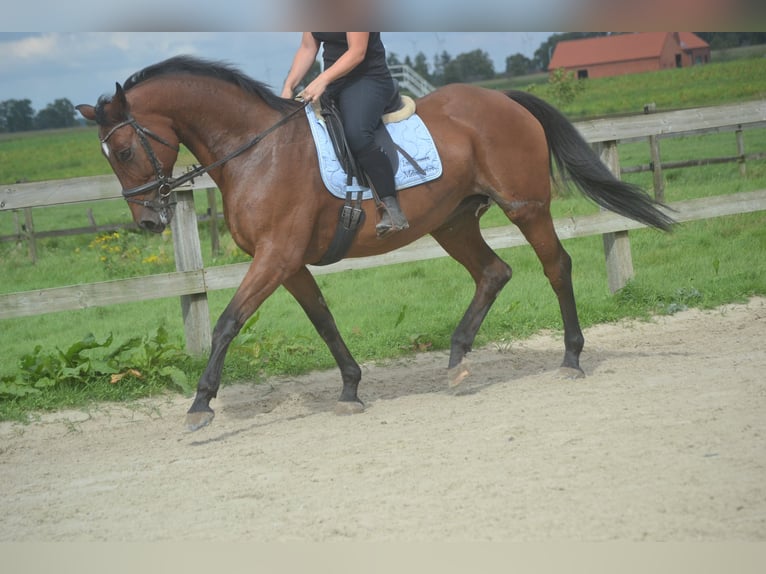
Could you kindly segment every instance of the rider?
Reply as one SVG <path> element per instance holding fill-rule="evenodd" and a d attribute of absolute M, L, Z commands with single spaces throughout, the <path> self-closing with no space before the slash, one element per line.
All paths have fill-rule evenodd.
<path fill-rule="evenodd" d="M 380 121 L 386 105 L 394 94 L 395 86 L 386 62 L 386 54 L 379 32 L 352 32 L 316 33 L 304 32 L 282 91 L 282 97 L 291 98 L 295 89 L 309 70 L 316 59 L 321 44 L 323 48 L 324 71 L 307 85 L 299 95 L 306 101 L 318 100 L 325 92 L 337 102 L 349 147 L 368 177 L 372 186 L 385 207 L 380 221 L 376 227 L 377 236 L 382 237 L 391 232 L 407 229 L 409 225 L 398 204 L 392 167 L 387 155 L 374 141 L 374 132 Z"/>

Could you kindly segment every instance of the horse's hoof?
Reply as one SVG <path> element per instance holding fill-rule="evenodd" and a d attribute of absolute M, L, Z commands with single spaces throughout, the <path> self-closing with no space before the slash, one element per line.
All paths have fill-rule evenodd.
<path fill-rule="evenodd" d="M 363 413 L 365 409 L 364 404 L 360 401 L 337 401 L 334 411 L 336 415 L 341 416 L 358 414 Z"/>
<path fill-rule="evenodd" d="M 560 378 L 573 380 L 585 378 L 586 376 L 582 369 L 570 367 L 565 367 L 561 366 L 558 371 L 558 374 Z"/>
<path fill-rule="evenodd" d="M 468 362 L 464 360 L 461 363 L 447 371 L 448 377 L 448 385 L 450 389 L 453 389 L 462 383 L 465 378 L 469 376 L 470 372 Z"/>
<path fill-rule="evenodd" d="M 214 411 L 210 410 L 211 411 L 191 412 L 187 413 L 185 421 L 187 430 L 192 431 L 192 432 L 198 430 L 211 423 L 215 415 Z"/>

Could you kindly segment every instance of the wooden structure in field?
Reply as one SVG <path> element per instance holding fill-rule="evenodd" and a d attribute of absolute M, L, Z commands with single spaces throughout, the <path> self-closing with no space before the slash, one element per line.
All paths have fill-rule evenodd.
<path fill-rule="evenodd" d="M 710 63 L 710 46 L 695 34 L 690 32 L 645 32 L 613 35 L 558 42 L 556 46 L 548 68 L 551 72 L 560 69 L 575 73 L 578 79 L 595 78 L 653 71 Z"/>

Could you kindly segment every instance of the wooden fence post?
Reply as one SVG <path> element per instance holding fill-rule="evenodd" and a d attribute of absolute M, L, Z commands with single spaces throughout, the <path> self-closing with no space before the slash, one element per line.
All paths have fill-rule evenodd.
<path fill-rule="evenodd" d="M 610 291 L 614 293 L 625 286 L 634 275 L 629 237 L 626 230 L 602 235 L 605 253 L 608 284 Z M 616 141 L 608 141 L 599 145 L 602 160 L 616 177 L 620 178 L 620 164 Z"/>
<path fill-rule="evenodd" d="M 37 260 L 37 251 L 34 223 L 32 215 L 32 209 L 28 207 L 24 208 L 25 220 L 25 234 L 27 238 L 29 256 L 33 264 L 36 264 Z"/>
<path fill-rule="evenodd" d="M 665 189 L 660 150 L 660 144 L 659 137 L 654 135 L 650 135 L 649 140 L 653 177 L 654 197 L 659 202 L 664 203 L 665 199 Z"/>
<path fill-rule="evenodd" d="M 190 271 L 203 269 L 203 262 L 194 200 L 193 189 L 178 189 L 176 193 L 177 197 L 177 203 L 174 216 L 171 223 L 177 271 Z M 207 293 L 190 294 L 181 296 L 181 304 L 186 342 L 186 351 L 191 355 L 203 355 L 210 351 L 211 344 L 211 330 Z"/>
<path fill-rule="evenodd" d="M 654 199 L 660 202 L 664 202 L 664 179 L 663 179 L 659 137 L 656 135 L 649 135 L 649 141 L 651 162 L 651 166 L 653 174 Z M 656 113 L 656 104 L 653 102 L 648 104 L 644 105 L 644 114 Z"/>
<path fill-rule="evenodd" d="M 747 173 L 746 168 L 746 164 L 744 139 L 742 127 L 740 124 L 735 132 L 736 136 L 737 148 L 740 176 L 745 177 Z"/>
<path fill-rule="evenodd" d="M 220 240 L 218 230 L 218 217 L 216 195 L 216 188 L 206 188 L 209 214 L 209 229 L 211 237 L 211 249 L 213 257 L 221 254 Z"/>

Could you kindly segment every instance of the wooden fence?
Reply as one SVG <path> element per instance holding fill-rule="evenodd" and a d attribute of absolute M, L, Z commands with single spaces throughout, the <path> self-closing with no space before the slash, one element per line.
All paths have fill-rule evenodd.
<path fill-rule="evenodd" d="M 621 165 L 620 174 L 647 172 L 653 172 L 654 194 L 659 201 L 664 201 L 664 183 L 663 170 L 685 168 L 716 164 L 738 162 L 741 176 L 746 176 L 746 161 L 765 159 L 766 152 L 745 153 L 744 128 L 763 127 L 758 121 L 744 125 L 705 128 L 703 132 L 721 131 L 726 129 L 735 130 L 737 154 L 728 156 L 699 158 L 668 162 L 661 160 L 659 136 L 652 135 L 648 137 L 651 158 L 650 163 L 631 166 Z M 90 225 L 71 228 L 40 231 L 36 230 L 31 207 L 27 207 L 20 210 L 13 210 L 15 233 L 0 236 L 0 242 L 26 242 L 30 259 L 35 263 L 37 259 L 37 240 L 52 237 L 60 237 L 81 234 L 92 234 L 125 229 L 137 229 L 137 225 L 131 221 L 101 225 L 97 224 L 90 208 L 85 212 Z M 217 188 L 207 188 L 207 214 L 198 215 L 198 221 L 202 222 L 207 221 L 209 226 L 211 250 L 214 255 L 220 254 L 220 241 L 217 222 L 223 219 L 223 215 L 217 208 Z M 645 113 L 653 113 L 654 105 L 644 106 Z M 687 134 L 671 132 L 662 137 L 670 137 Z"/>
<path fill-rule="evenodd" d="M 33 315 L 165 297 L 180 297 L 185 328 L 187 352 L 200 355 L 210 349 L 211 332 L 207 296 L 209 291 L 239 286 L 249 263 L 203 268 L 193 189 L 208 189 L 216 186 L 206 175 L 178 190 L 178 203 L 172 225 L 177 272 L 126 279 L 0 295 L 0 319 Z M 766 126 L 766 101 L 583 122 L 575 124 L 586 139 L 600 148 L 602 158 L 614 173 L 620 173 L 617 142 L 690 134 L 741 130 L 745 128 Z M 119 198 L 121 188 L 112 175 L 37 183 L 5 186 L 0 190 L 0 212 L 19 209 Z M 643 225 L 606 211 L 593 215 L 555 220 L 556 229 L 562 239 L 600 234 L 604 239 L 609 288 L 614 292 L 626 284 L 633 272 L 628 231 Z M 673 203 L 674 217 L 681 222 L 766 210 L 766 190 L 755 191 Z M 314 275 L 443 257 L 447 255 L 433 239 L 425 237 L 397 251 L 369 258 L 347 259 L 326 267 L 310 267 Z M 525 240 L 514 225 L 483 230 L 484 238 L 495 249 L 524 245 Z"/>
<path fill-rule="evenodd" d="M 89 222 L 89 226 L 41 231 L 36 230 L 31 207 L 26 207 L 20 210 L 14 208 L 13 213 L 16 233 L 8 235 L 0 236 L 0 242 L 27 242 L 29 257 L 34 264 L 37 260 L 37 243 L 38 239 L 86 234 L 93 234 L 123 230 L 134 230 L 139 229 L 138 225 L 130 220 L 123 223 L 97 224 L 91 208 L 87 209 L 85 213 Z M 198 222 L 208 222 L 209 226 L 211 249 L 213 255 L 220 255 L 220 240 L 217 221 L 223 220 L 223 214 L 219 212 L 217 204 L 217 188 L 207 188 L 208 209 L 206 214 L 197 216 Z M 20 215 L 23 214 L 23 224 Z"/>

